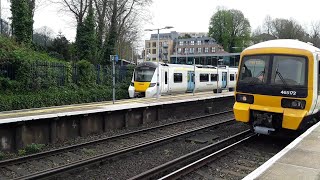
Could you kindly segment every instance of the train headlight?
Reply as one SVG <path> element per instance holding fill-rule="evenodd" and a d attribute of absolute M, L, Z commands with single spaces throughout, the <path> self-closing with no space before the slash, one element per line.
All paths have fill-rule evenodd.
<path fill-rule="evenodd" d="M 134 82 L 132 82 L 131 81 L 130 86 L 133 86 L 134 88 Z"/>
<path fill-rule="evenodd" d="M 251 104 L 253 104 L 254 100 L 254 96 L 250 95 L 240 94 L 236 94 L 236 101 L 239 102 Z"/>
<path fill-rule="evenodd" d="M 154 87 L 156 84 L 157 83 L 152 83 L 148 86 L 150 87 Z"/>
<path fill-rule="evenodd" d="M 306 104 L 306 101 L 304 100 L 293 99 L 289 99 L 283 98 L 281 101 L 281 106 L 284 108 L 302 109 L 304 109 Z"/>

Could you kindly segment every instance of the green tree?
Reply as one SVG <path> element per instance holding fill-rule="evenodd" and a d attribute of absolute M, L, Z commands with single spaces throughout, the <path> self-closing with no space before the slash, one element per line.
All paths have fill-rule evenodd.
<path fill-rule="evenodd" d="M 13 34 L 17 41 L 17 42 L 27 44 L 25 45 L 30 45 L 32 41 L 33 27 L 33 17 L 35 5 L 35 0 L 11 0 L 12 23 L 13 30 Z"/>
<path fill-rule="evenodd" d="M 53 41 L 51 47 L 49 47 L 50 53 L 50 55 L 60 59 L 63 59 L 68 61 L 71 60 L 70 44 L 69 42 L 64 35 L 60 34 L 62 33 L 60 31 L 58 35 Z"/>
<path fill-rule="evenodd" d="M 209 28 L 209 36 L 217 40 L 217 42 L 223 45 L 224 49 L 225 49 L 230 52 L 234 52 L 238 50 L 241 50 L 241 48 L 246 46 L 250 41 L 250 35 L 251 29 L 250 24 L 247 18 L 245 18 L 242 12 L 238 10 L 230 9 L 232 10 L 218 9 L 216 13 L 211 17 Z"/>
<path fill-rule="evenodd" d="M 111 62 L 110 55 L 114 55 L 115 53 L 116 44 L 118 35 L 117 30 L 117 13 L 118 15 L 117 8 L 117 0 L 114 0 L 113 2 L 113 6 L 111 19 L 111 23 L 109 33 L 106 39 L 105 48 L 104 59 L 109 61 L 105 62 L 110 64 Z"/>
<path fill-rule="evenodd" d="M 91 62 L 92 63 L 97 63 L 95 59 L 96 55 L 97 48 L 96 43 L 95 24 L 94 10 L 93 9 L 92 4 L 92 0 L 89 3 L 88 13 L 85 19 L 83 24 L 78 27 L 78 32 L 76 41 L 78 54 L 80 59 L 85 59 Z"/>

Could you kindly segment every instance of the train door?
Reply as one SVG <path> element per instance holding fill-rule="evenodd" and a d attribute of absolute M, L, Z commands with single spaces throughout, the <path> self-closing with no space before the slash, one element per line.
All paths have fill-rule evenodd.
<path fill-rule="evenodd" d="M 194 71 L 188 71 L 187 78 L 187 92 L 193 92 L 194 88 L 195 88 L 194 77 Z"/>
<path fill-rule="evenodd" d="M 222 87 L 223 89 L 227 87 L 227 80 L 228 78 L 227 77 L 228 73 L 226 72 L 222 72 Z"/>
<path fill-rule="evenodd" d="M 163 76 L 161 77 L 165 77 L 164 78 L 162 82 L 162 92 L 167 93 L 169 90 L 169 81 L 168 77 L 169 79 L 168 70 L 164 70 L 163 72 Z"/>

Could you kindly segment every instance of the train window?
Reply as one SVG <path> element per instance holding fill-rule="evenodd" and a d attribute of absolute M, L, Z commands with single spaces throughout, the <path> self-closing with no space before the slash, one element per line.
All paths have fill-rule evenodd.
<path fill-rule="evenodd" d="M 200 74 L 200 82 L 208 82 L 209 80 L 209 74 Z"/>
<path fill-rule="evenodd" d="M 213 81 L 217 81 L 218 77 L 218 74 L 211 74 L 211 83 Z"/>
<path fill-rule="evenodd" d="M 306 81 L 306 77 L 307 69 L 306 70 L 307 65 L 307 61 L 305 57 L 291 56 L 277 55 L 275 56 L 274 57 L 272 70 L 272 75 L 271 84 L 277 84 L 275 85 L 281 84 L 279 85 L 284 84 L 287 86 L 302 85 L 306 86 L 307 85 Z"/>
<path fill-rule="evenodd" d="M 165 72 L 165 84 L 169 83 L 168 82 L 168 79 L 167 72 Z"/>
<path fill-rule="evenodd" d="M 234 81 L 235 79 L 235 78 L 234 74 L 230 74 L 230 81 Z"/>
<path fill-rule="evenodd" d="M 174 73 L 174 83 L 181 83 L 182 81 L 182 73 Z"/>

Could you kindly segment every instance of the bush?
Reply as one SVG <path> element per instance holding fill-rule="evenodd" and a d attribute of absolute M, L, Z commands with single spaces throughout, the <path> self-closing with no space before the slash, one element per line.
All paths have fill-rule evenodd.
<path fill-rule="evenodd" d="M 91 86 L 95 84 L 95 77 L 94 66 L 89 62 L 85 60 L 82 60 L 77 63 L 78 68 L 79 78 L 78 84 L 82 87 L 86 87 Z"/>
<path fill-rule="evenodd" d="M 97 70 L 90 62 L 83 60 L 73 64 L 69 62 L 59 60 L 52 57 L 59 57 L 55 54 L 48 55 L 44 53 L 40 53 L 16 43 L 11 39 L 0 36 L 0 68 L 5 67 L 0 77 L 0 111 L 4 111 L 54 106 L 112 100 L 112 76 L 110 67 L 104 67 L 97 65 Z M 116 99 L 128 98 L 128 87 L 132 77 L 134 66 L 128 66 L 127 69 L 123 68 L 117 71 L 118 79 L 116 86 Z M 120 72 L 126 72 L 126 75 L 118 73 Z"/>
<path fill-rule="evenodd" d="M 48 90 L 42 90 L 36 93 L 29 92 L 21 94 L 6 94 L 5 96 L 1 95 L 0 98 L 0 111 L 5 111 L 23 109 L 37 108 L 41 107 L 56 106 L 66 105 L 70 104 L 87 103 L 93 102 L 108 101 L 112 100 L 112 87 L 108 86 L 99 86 L 95 86 L 83 88 L 70 86 L 71 87 L 66 87 L 52 88 Z M 128 98 L 128 90 L 127 92 L 128 85 L 122 83 L 116 86 L 116 98 L 121 99 Z"/>

